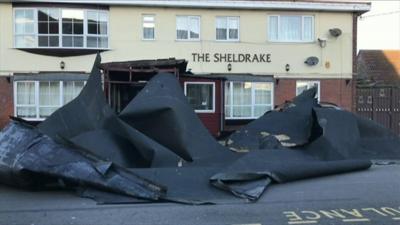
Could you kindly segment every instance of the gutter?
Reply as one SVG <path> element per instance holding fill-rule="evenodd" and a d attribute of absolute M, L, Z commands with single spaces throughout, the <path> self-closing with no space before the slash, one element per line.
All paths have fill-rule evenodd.
<path fill-rule="evenodd" d="M 200 1 L 188 0 L 169 0 L 171 1 L 161 0 L 17 0 L 9 0 L 13 3 L 53 3 L 76 4 L 114 5 L 148 7 L 160 7 L 183 8 L 203 8 L 226 9 L 241 9 L 264 10 L 285 10 L 308 11 L 320 11 L 343 12 L 365 12 L 369 11 L 371 7 L 370 3 L 355 2 L 351 3 L 337 2 L 311 2 L 277 1 L 255 1 L 233 0 L 204 0 Z"/>

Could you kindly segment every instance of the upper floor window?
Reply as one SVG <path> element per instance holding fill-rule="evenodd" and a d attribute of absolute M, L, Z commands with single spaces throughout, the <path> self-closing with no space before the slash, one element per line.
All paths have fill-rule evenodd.
<path fill-rule="evenodd" d="M 199 40 L 200 38 L 200 17 L 198 16 L 177 16 L 176 19 L 176 35 L 177 40 Z"/>
<path fill-rule="evenodd" d="M 103 10 L 66 9 L 52 8 L 14 8 L 14 44 L 16 48 L 86 48 L 103 49 L 108 48 L 108 12 Z"/>
<path fill-rule="evenodd" d="M 284 42 L 312 42 L 314 39 L 314 17 L 307 15 L 270 15 L 269 18 L 269 22 L 268 37 L 269 41 Z"/>
<path fill-rule="evenodd" d="M 155 38 L 155 16 L 153 15 L 143 15 L 143 39 L 146 40 L 154 40 Z"/>
<path fill-rule="evenodd" d="M 35 10 L 27 9 L 19 9 L 15 11 L 14 18 L 14 22 L 15 26 L 14 33 L 15 45 L 21 47 L 32 47 L 36 46 L 36 33 L 35 28 L 36 24 L 35 23 L 36 17 L 34 11 Z"/>
<path fill-rule="evenodd" d="M 87 13 L 87 47 L 92 48 L 108 48 L 108 15 L 106 11 L 88 10 Z"/>
<path fill-rule="evenodd" d="M 40 9 L 38 12 L 38 46 L 41 47 L 58 47 L 59 45 L 59 10 L 57 9 Z"/>
<path fill-rule="evenodd" d="M 216 40 L 239 41 L 239 17 L 217 17 L 216 20 Z"/>

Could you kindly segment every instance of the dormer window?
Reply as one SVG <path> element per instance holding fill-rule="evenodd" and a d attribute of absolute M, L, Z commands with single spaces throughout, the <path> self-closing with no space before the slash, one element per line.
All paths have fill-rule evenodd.
<path fill-rule="evenodd" d="M 15 48 L 27 49 L 38 48 L 52 48 L 75 49 L 108 49 L 108 10 L 79 9 L 43 8 L 14 8 L 14 44 Z"/>

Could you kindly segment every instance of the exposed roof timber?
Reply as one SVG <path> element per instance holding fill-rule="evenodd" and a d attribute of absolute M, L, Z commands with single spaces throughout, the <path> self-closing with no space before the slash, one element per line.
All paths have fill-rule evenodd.
<path fill-rule="evenodd" d="M 250 9 L 283 10 L 298 10 L 327 11 L 350 12 L 365 12 L 369 11 L 371 6 L 370 3 L 360 2 L 312 2 L 306 1 L 302 2 L 296 1 L 260 1 L 228 0 L 204 0 L 200 1 L 190 0 L 172 0 L 168 1 L 164 0 L 17 0 L 11 0 L 11 2 L 18 3 L 59 3 L 80 4 L 115 5 L 145 6 L 150 7 L 168 7 L 191 8 L 215 8 L 238 9 Z"/>

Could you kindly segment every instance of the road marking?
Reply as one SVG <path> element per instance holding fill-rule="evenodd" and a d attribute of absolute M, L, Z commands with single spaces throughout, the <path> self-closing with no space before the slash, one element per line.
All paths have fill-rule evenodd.
<path fill-rule="evenodd" d="M 310 224 L 317 223 L 317 221 L 313 221 L 311 220 L 309 221 L 289 221 L 288 224 Z"/>
<path fill-rule="evenodd" d="M 400 220 L 400 217 L 393 217 L 395 218 L 391 218 L 394 220 Z"/>
<path fill-rule="evenodd" d="M 371 220 L 367 218 L 359 218 L 357 219 L 344 219 L 341 221 L 346 222 L 367 222 Z"/>
<path fill-rule="evenodd" d="M 260 223 L 253 223 L 251 224 L 232 224 L 235 225 L 263 225 Z"/>

